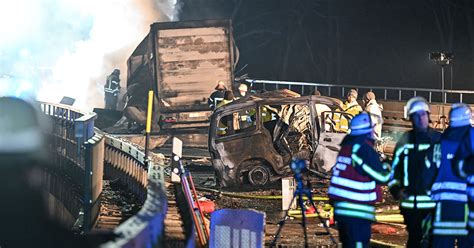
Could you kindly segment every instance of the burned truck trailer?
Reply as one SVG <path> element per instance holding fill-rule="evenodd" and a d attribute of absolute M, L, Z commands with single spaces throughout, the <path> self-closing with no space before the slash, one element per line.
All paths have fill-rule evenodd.
<path fill-rule="evenodd" d="M 160 122 L 162 128 L 201 124 L 206 126 L 211 112 L 206 100 L 213 91 L 218 81 L 223 81 L 228 89 L 232 88 L 234 63 L 232 29 L 230 20 L 205 20 L 201 21 L 161 22 L 152 24 L 149 33 L 135 50 L 127 62 L 128 73 L 127 80 L 127 103 L 124 114 L 129 119 L 142 124 L 146 121 L 147 92 L 152 89 L 155 93 L 154 118 L 154 123 Z"/>

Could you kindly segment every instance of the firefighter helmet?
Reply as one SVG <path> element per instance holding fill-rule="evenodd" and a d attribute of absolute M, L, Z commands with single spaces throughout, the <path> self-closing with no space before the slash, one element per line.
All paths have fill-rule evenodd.
<path fill-rule="evenodd" d="M 351 131 L 350 130 L 350 135 L 353 136 L 372 133 L 373 129 L 373 125 L 374 126 L 371 120 L 370 115 L 366 112 L 362 112 L 354 117 L 351 121 L 350 123 L 350 127 Z"/>
<path fill-rule="evenodd" d="M 414 97 L 410 99 L 407 103 L 406 107 L 407 113 L 407 118 L 409 118 L 411 114 L 416 113 L 414 112 L 424 111 L 428 113 L 430 113 L 430 109 L 426 100 L 422 97 L 421 97 L 417 96 L 419 97 Z"/>
<path fill-rule="evenodd" d="M 472 114 L 471 109 L 467 104 L 461 103 L 457 103 L 453 104 L 449 113 L 449 119 L 451 128 L 452 127 L 459 127 L 469 125 L 471 125 L 471 118 Z"/>

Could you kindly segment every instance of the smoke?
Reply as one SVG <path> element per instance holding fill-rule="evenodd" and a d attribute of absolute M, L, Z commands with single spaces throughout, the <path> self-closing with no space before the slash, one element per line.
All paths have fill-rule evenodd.
<path fill-rule="evenodd" d="M 63 95 L 75 98 L 77 107 L 90 108 L 103 106 L 103 87 L 106 77 L 115 68 L 121 69 L 121 84 L 125 90 L 126 78 L 126 61 L 134 49 L 149 31 L 149 25 L 154 22 L 161 21 L 175 21 L 178 15 L 179 5 L 176 0 L 62 0 L 16 0 L 14 1 L 0 1 L 0 62 L 0 91 L 8 91 L 17 93 L 27 89 L 34 92 L 39 100 L 51 102 L 59 102 Z"/>

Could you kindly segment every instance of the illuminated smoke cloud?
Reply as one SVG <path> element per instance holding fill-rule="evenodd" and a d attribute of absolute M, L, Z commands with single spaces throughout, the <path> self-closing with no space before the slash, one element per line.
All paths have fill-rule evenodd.
<path fill-rule="evenodd" d="M 0 62 L 0 94 L 10 93 L 14 95 L 22 91 L 37 91 L 37 99 L 52 102 L 59 102 L 62 96 L 69 96 L 75 98 L 77 106 L 90 108 L 103 106 L 103 87 L 106 77 L 115 68 L 121 69 L 121 84 L 125 89 L 126 79 L 126 61 L 133 50 L 149 31 L 149 25 L 154 22 L 176 20 L 179 8 L 176 0 L 62 0 L 15 0 L 15 1 L 0 1 Z"/>

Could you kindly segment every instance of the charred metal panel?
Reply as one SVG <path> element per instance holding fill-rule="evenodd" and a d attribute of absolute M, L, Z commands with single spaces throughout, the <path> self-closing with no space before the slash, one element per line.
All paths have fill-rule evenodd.
<path fill-rule="evenodd" d="M 178 106 L 198 104 L 199 105 L 206 105 L 208 96 L 213 92 L 217 81 L 222 80 L 230 87 L 232 80 L 232 63 L 230 41 L 230 30 L 229 26 L 207 26 L 202 27 L 194 27 L 188 28 L 184 27 L 167 29 L 161 29 L 157 27 L 156 43 L 157 61 L 157 76 L 158 96 L 171 108 Z"/>

